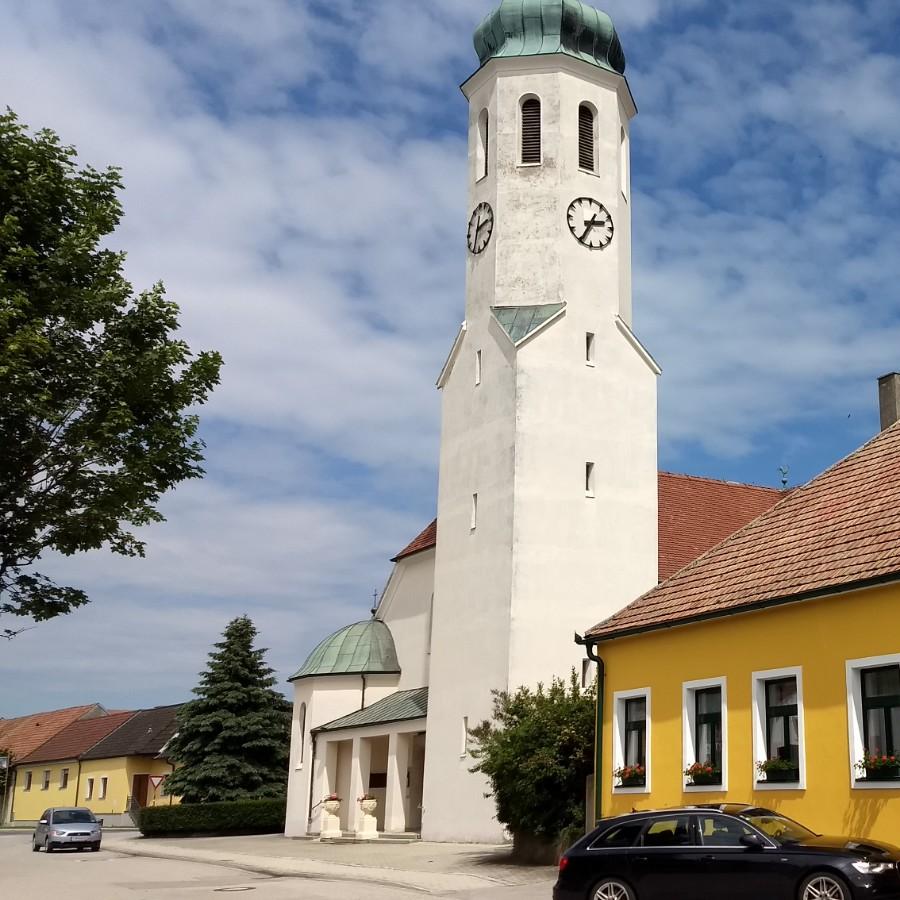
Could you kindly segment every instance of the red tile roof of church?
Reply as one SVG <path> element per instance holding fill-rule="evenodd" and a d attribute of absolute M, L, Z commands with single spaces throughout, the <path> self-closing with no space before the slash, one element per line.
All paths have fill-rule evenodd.
<path fill-rule="evenodd" d="M 784 492 L 775 489 L 665 472 L 660 472 L 658 485 L 659 497 L 659 579 L 665 580 L 708 550 L 773 506 L 784 497 Z M 437 540 L 437 520 L 430 524 L 394 558 L 395 562 L 435 547 Z"/>
<path fill-rule="evenodd" d="M 900 422 L 804 486 L 791 491 L 781 502 L 664 582 L 588 632 L 588 637 L 603 639 L 825 595 L 900 578 Z"/>

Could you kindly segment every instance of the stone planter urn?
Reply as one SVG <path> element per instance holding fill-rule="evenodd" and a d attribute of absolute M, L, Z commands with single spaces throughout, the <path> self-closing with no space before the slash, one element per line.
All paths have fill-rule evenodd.
<path fill-rule="evenodd" d="M 340 838 L 342 835 L 340 820 L 340 809 L 341 803 L 340 799 L 334 798 L 330 798 L 323 801 L 322 826 L 320 832 L 320 839 Z"/>
<path fill-rule="evenodd" d="M 378 838 L 376 813 L 377 807 L 377 800 L 369 797 L 364 797 L 359 799 L 359 804 L 361 813 L 360 818 L 359 828 L 356 834 L 356 838 L 371 840 Z"/>

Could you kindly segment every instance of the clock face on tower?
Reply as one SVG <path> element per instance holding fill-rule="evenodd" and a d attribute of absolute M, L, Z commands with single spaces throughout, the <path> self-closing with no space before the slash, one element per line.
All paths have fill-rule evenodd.
<path fill-rule="evenodd" d="M 485 249 L 491 237 L 494 223 L 494 215 L 491 206 L 487 203 L 480 203 L 473 212 L 468 225 L 467 241 L 470 252 L 477 255 Z"/>
<path fill-rule="evenodd" d="M 568 225 L 573 235 L 579 243 L 588 248 L 593 250 L 606 248 L 611 242 L 614 234 L 614 227 L 611 215 L 600 202 L 591 198 L 578 198 L 568 207 Z"/>

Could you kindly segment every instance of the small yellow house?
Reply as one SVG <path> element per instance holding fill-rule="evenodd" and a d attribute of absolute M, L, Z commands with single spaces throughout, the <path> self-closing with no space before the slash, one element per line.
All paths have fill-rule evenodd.
<path fill-rule="evenodd" d="M 40 819 L 42 812 L 51 807 L 63 806 L 92 805 L 78 803 L 82 795 L 80 756 L 132 717 L 134 712 L 120 712 L 94 718 L 76 720 L 15 764 L 15 779 L 10 818 L 14 822 L 34 822 Z M 98 784 L 98 790 L 106 787 Z"/>
<path fill-rule="evenodd" d="M 900 843 L 900 425 L 893 416 L 880 435 L 666 581 L 585 635 L 589 656 L 598 660 L 602 687 L 598 700 L 597 799 L 599 815 L 695 803 L 744 802 L 774 809 L 816 830 Z"/>
<path fill-rule="evenodd" d="M 175 732 L 178 705 L 145 710 L 114 713 L 99 718 L 74 722 L 16 764 L 16 775 L 11 806 L 11 820 L 17 822 L 35 822 L 44 810 L 57 806 L 87 806 L 107 824 L 131 824 L 129 810 L 150 805 L 172 804 L 178 799 L 162 796 L 162 784 L 174 767 L 163 756 L 164 748 Z"/>

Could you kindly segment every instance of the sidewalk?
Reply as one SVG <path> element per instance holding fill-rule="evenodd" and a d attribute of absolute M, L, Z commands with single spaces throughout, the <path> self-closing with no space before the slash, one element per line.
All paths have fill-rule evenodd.
<path fill-rule="evenodd" d="M 326 844 L 308 840 L 294 840 L 272 835 L 239 837 L 155 839 L 109 834 L 104 837 L 104 849 L 130 855 L 223 865 L 272 876 L 291 876 L 364 881 L 396 886 L 431 894 L 452 893 L 487 888 L 546 883 L 549 887 L 555 879 L 556 871 L 553 867 L 520 866 L 511 861 L 509 846 L 468 845 L 427 843 L 394 844 L 376 841 L 366 844 Z"/>

